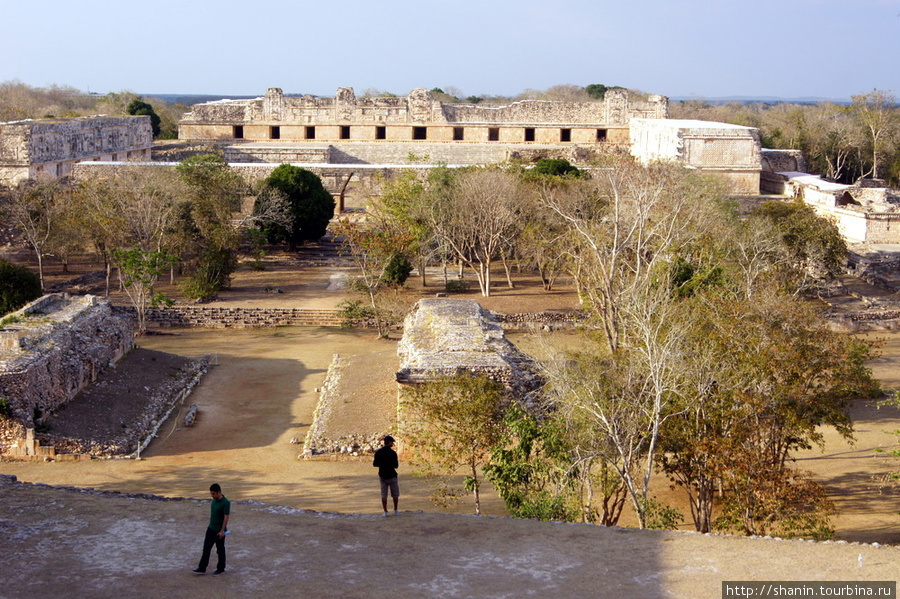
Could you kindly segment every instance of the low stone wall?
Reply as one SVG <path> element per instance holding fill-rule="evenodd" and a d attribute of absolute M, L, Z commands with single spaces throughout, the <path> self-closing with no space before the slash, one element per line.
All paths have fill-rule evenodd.
<path fill-rule="evenodd" d="M 337 310 L 319 310 L 292 308 L 262 308 L 220 307 L 205 305 L 177 305 L 172 307 L 151 308 L 147 313 L 147 321 L 149 325 L 161 327 L 247 328 L 266 328 L 282 326 L 342 326 L 343 322 Z M 129 306 L 116 306 L 116 310 L 125 313 L 134 314 L 134 308 Z"/>
<path fill-rule="evenodd" d="M 341 378 L 347 363 L 347 359 L 335 354 L 320 392 L 320 398 L 313 416 L 313 422 L 306 436 L 302 452 L 298 458 L 305 459 L 326 456 L 339 456 L 354 457 L 373 454 L 375 450 L 381 446 L 381 440 L 390 431 L 359 431 L 342 435 L 338 438 L 329 428 L 328 423 L 337 402 L 341 400 L 339 389 Z"/>
<path fill-rule="evenodd" d="M 576 327 L 579 321 L 587 316 L 583 313 L 572 311 L 565 312 L 551 312 L 504 314 L 492 313 L 494 317 L 506 331 L 530 331 L 536 329 L 552 330 L 563 329 L 571 329 Z"/>
<path fill-rule="evenodd" d="M 191 327 L 218 328 L 267 328 L 281 326 L 346 326 L 347 322 L 341 317 L 339 310 L 287 308 L 219 307 L 211 305 L 176 305 L 149 309 L 147 315 L 148 325 L 164 328 Z M 552 312 L 505 314 L 492 313 L 492 317 L 496 319 L 505 330 L 527 331 L 537 328 L 559 329 L 576 327 L 583 314 L 573 312 Z M 350 325 L 356 328 L 377 328 L 373 320 L 354 320 Z M 115 310 L 134 315 L 134 308 L 130 306 L 115 306 Z"/>
<path fill-rule="evenodd" d="M 900 310 L 887 310 L 876 312 L 860 312 L 830 315 L 827 319 L 833 330 L 848 333 L 858 333 L 900 330 Z"/>

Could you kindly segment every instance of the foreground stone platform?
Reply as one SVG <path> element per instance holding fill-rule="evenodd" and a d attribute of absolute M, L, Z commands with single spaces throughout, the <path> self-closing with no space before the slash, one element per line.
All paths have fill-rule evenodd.
<path fill-rule="evenodd" d="M 839 581 L 900 579 L 900 548 L 883 546 L 758 539 L 548 523 L 522 520 L 402 511 L 398 517 L 313 512 L 247 502 L 233 503 L 228 542 L 228 567 L 225 576 L 193 576 L 190 571 L 198 560 L 209 511 L 208 500 L 178 500 L 16 483 L 0 476 L 0 596 L 10 599 L 44 597 L 147 597 L 192 598 L 297 597 L 336 598 L 401 597 L 408 599 L 542 597 L 577 598 L 720 598 L 722 581 L 776 580 Z"/>

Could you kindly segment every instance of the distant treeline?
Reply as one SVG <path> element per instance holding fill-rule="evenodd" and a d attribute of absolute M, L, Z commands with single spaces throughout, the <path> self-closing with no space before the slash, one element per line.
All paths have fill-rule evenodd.
<path fill-rule="evenodd" d="M 187 108 L 183 105 L 152 97 L 143 97 L 133 92 L 125 91 L 103 95 L 88 93 L 66 86 L 33 87 L 18 81 L 0 82 L 0 123 L 28 119 L 51 118 L 65 118 L 103 114 L 114 116 L 123 116 L 129 114 L 147 114 L 143 112 L 128 112 L 129 106 L 133 107 L 135 99 L 151 105 L 154 113 L 159 116 L 159 131 L 155 137 L 162 139 L 176 139 L 178 121 Z"/>

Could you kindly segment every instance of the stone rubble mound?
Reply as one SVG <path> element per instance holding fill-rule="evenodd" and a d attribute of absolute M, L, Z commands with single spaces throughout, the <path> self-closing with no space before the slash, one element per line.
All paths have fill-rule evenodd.
<path fill-rule="evenodd" d="M 450 298 L 427 298 L 419 301 L 404 322 L 404 334 L 398 345 L 398 353 L 401 367 L 396 376 L 398 382 L 406 384 L 422 383 L 463 372 L 486 376 L 502 383 L 519 399 L 523 399 L 542 384 L 537 366 L 531 358 L 516 348 L 505 336 L 504 331 L 492 313 L 482 308 L 476 301 Z"/>

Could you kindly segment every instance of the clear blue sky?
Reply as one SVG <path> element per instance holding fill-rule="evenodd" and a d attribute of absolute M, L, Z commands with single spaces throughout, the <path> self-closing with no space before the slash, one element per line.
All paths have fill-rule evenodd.
<path fill-rule="evenodd" d="M 126 90 L 142 93 L 262 95 L 267 87 L 281 87 L 286 92 L 332 96 L 337 87 L 374 88 L 403 95 L 413 88 L 452 87 L 467 95 L 492 94 L 506 95 L 563 84 L 604 83 L 672 96 L 813 97 L 840 99 L 876 88 L 900 93 L 900 0 L 443 0 L 153 0 L 146 2 L 111 0 L 7 0 L 0 11 L 4 24 L 0 45 L 0 81 L 19 80 L 32 86 L 65 85 L 101 93 Z"/>

